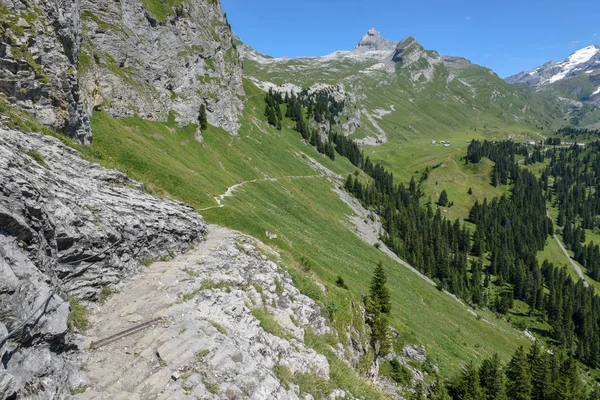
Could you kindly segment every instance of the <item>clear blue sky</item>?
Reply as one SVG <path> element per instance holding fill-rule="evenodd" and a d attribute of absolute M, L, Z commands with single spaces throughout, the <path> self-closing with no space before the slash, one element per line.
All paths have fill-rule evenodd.
<path fill-rule="evenodd" d="M 409 1 L 391 0 L 220 0 L 234 32 L 245 42 L 261 52 L 277 57 L 288 56 L 325 55 L 337 50 L 351 50 L 369 28 L 374 27 L 387 39 L 398 41 L 408 36 L 414 36 L 427 49 L 437 50 L 442 55 L 461 56 L 492 69 L 502 77 L 536 67 L 549 60 L 560 61 L 577 49 L 592 44 L 600 44 L 600 0 L 549 0 L 545 1 L 511 0 L 454 0 L 415 0 Z"/>

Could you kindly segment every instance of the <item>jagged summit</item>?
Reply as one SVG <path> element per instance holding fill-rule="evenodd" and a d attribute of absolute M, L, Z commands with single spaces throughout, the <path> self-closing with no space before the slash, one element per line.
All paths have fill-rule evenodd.
<path fill-rule="evenodd" d="M 379 32 L 375 28 L 371 28 L 361 39 L 353 51 L 358 52 L 385 51 L 395 51 L 397 42 L 392 41 L 382 38 Z"/>

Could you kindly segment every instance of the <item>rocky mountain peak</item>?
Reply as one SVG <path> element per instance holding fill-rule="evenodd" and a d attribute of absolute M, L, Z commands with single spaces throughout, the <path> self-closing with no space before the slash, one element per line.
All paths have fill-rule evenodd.
<path fill-rule="evenodd" d="M 557 63 L 550 61 L 530 71 L 521 72 L 506 79 L 507 83 L 518 84 L 523 83 L 535 87 L 539 87 L 549 85 L 573 77 L 594 74 L 600 70 L 600 46 L 596 45 L 590 45 L 574 52 L 565 59 Z"/>
<path fill-rule="evenodd" d="M 353 51 L 361 52 L 380 51 L 391 51 L 395 50 L 396 46 L 396 42 L 395 42 L 382 38 L 379 32 L 375 28 L 371 28 L 361 39 Z"/>

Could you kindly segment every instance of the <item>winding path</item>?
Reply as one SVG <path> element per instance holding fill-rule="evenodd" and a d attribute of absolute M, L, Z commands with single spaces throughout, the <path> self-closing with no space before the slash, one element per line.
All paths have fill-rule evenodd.
<path fill-rule="evenodd" d="M 562 250 L 577 273 L 583 282 L 583 283 L 585 287 L 589 287 L 589 283 L 587 282 L 583 273 L 581 269 L 574 261 L 568 253 L 566 249 L 563 245 L 559 238 L 555 235 L 554 236 L 554 237 Z"/>
<path fill-rule="evenodd" d="M 296 179 L 311 178 L 320 177 L 323 175 L 314 175 L 288 176 L 284 176 L 276 178 L 268 177 L 242 181 L 227 188 L 226 192 L 214 198 L 217 203 L 217 206 L 211 206 L 200 209 L 197 211 L 202 211 L 217 208 L 223 208 L 224 206 L 221 202 L 227 197 L 232 196 L 233 192 L 240 187 L 248 183 L 258 182 L 265 181 L 276 182 L 283 179 Z"/>

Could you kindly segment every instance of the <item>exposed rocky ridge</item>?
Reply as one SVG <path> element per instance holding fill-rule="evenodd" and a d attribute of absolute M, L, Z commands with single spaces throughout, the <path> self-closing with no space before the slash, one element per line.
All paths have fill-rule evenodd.
<path fill-rule="evenodd" d="M 0 98 L 30 112 L 42 123 L 83 143 L 91 143 L 90 117 L 92 110 L 101 108 L 117 117 L 138 115 L 147 119 L 166 120 L 172 110 L 178 123 L 185 124 L 197 121 L 201 104 L 206 104 L 209 123 L 235 134 L 240 125 L 238 120 L 245 98 L 242 81 L 241 65 L 230 28 L 218 1 L 200 0 L 183 1 L 172 9 L 162 3 L 166 16 L 155 16 L 145 8 L 141 0 L 124 0 L 120 2 L 100 2 L 93 0 L 62 0 L 55 2 L 36 0 L 0 0 Z"/>
<path fill-rule="evenodd" d="M 417 41 L 414 37 L 410 37 L 403 40 L 398 44 L 392 57 L 392 61 L 396 63 L 400 63 L 404 71 L 410 72 L 412 82 L 418 82 L 424 78 L 426 82 L 431 82 L 434 78 L 435 66 L 442 63 L 442 60 L 437 52 L 433 51 L 426 51 Z"/>
<path fill-rule="evenodd" d="M 166 201 L 144 193 L 140 184 L 119 173 L 82 160 L 78 152 L 65 146 L 53 137 L 10 130 L 0 126 L 0 277 L 0 357 L 3 362 L 0 371 L 0 392 L 5 399 L 14 395 L 33 398 L 62 398 L 68 395 L 68 380 L 78 377 L 78 370 L 71 361 L 74 335 L 68 328 L 69 310 L 67 295 L 93 300 L 105 286 L 113 286 L 140 268 L 140 260 L 169 256 L 187 249 L 205 234 L 205 224 L 192 208 L 183 204 Z M 17 327 L 33 314 L 26 327 L 5 341 L 6 334 Z M 44 314 L 41 310 L 48 298 Z"/>

